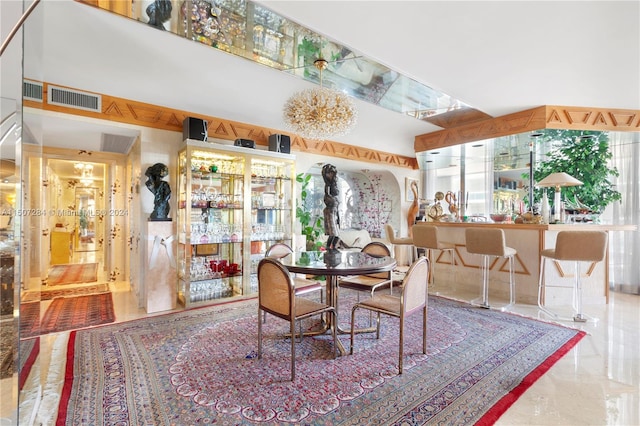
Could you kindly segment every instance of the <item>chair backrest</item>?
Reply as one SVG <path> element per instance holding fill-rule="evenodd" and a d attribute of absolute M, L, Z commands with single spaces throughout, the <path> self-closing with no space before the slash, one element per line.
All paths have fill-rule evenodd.
<path fill-rule="evenodd" d="M 372 255 L 379 256 L 391 256 L 389 248 L 384 244 L 378 241 L 374 241 L 369 243 L 362 248 L 361 251 Z"/>
<path fill-rule="evenodd" d="M 415 310 L 422 307 L 427 303 L 428 293 L 429 269 L 428 261 L 425 257 L 421 257 L 413 263 L 407 272 L 403 280 L 402 289 L 402 299 L 403 309 L 405 313 L 410 313 Z"/>
<path fill-rule="evenodd" d="M 604 260 L 606 253 L 608 236 L 606 232 L 600 231 L 560 231 L 557 236 L 555 250 L 555 258 L 559 260 L 584 261 L 598 262 Z"/>
<path fill-rule="evenodd" d="M 392 244 L 395 236 L 393 227 L 388 223 L 384 225 L 386 237 Z"/>
<path fill-rule="evenodd" d="M 288 245 L 284 243 L 275 243 L 268 248 L 265 254 L 266 257 L 278 259 L 285 257 L 293 252 L 292 248 Z"/>
<path fill-rule="evenodd" d="M 504 256 L 506 251 L 505 236 L 504 231 L 499 228 L 487 228 L 474 227 L 465 229 L 466 249 L 468 253 L 497 256 Z"/>
<path fill-rule="evenodd" d="M 293 316 L 294 302 L 295 296 L 294 291 L 295 287 L 288 271 L 277 259 L 265 257 L 258 263 L 258 285 L 259 291 L 258 295 L 260 307 L 265 309 L 275 315 L 285 319 L 291 319 Z"/>
<path fill-rule="evenodd" d="M 438 227 L 431 225 L 415 225 L 413 228 L 413 240 L 415 248 L 423 248 L 434 249 L 438 248 Z"/>
<path fill-rule="evenodd" d="M 369 243 L 362 248 L 361 251 L 375 256 L 391 256 L 389 248 L 384 244 L 378 241 L 374 241 Z M 390 279 L 392 272 L 388 271 L 389 272 L 384 272 L 372 274 L 365 274 L 370 277 L 385 279 Z"/>

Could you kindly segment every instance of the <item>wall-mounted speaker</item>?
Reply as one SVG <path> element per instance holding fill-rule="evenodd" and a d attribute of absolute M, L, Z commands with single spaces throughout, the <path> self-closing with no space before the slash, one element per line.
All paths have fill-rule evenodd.
<path fill-rule="evenodd" d="M 190 139 L 203 141 L 207 141 L 208 137 L 207 122 L 202 119 L 191 117 L 187 117 L 183 122 L 183 139 Z"/>
<path fill-rule="evenodd" d="M 275 134 L 269 135 L 269 151 L 284 153 L 290 153 L 290 137 L 287 135 Z"/>
<path fill-rule="evenodd" d="M 248 148 L 255 148 L 255 141 L 252 140 L 239 138 L 234 141 L 234 146 L 236 146 Z"/>

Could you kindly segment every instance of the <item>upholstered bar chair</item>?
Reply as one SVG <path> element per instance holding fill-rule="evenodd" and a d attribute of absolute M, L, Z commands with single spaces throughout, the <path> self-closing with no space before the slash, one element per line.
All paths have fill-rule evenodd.
<path fill-rule="evenodd" d="M 413 259 L 411 259 L 410 263 L 417 258 L 413 244 L 413 239 L 410 237 L 396 237 L 394 228 L 391 224 L 387 223 L 385 226 L 385 230 L 386 236 L 389 241 L 394 247 L 394 256 L 397 260 L 398 254 L 395 250 L 397 246 L 411 246 Z"/>
<path fill-rule="evenodd" d="M 355 319 L 356 313 L 360 308 L 377 313 L 376 338 L 380 339 L 380 315 L 386 315 L 399 318 L 399 359 L 398 364 L 399 374 L 403 373 L 403 350 L 405 321 L 407 317 L 419 312 L 423 313 L 422 329 L 423 345 L 423 353 L 426 354 L 427 340 L 427 319 L 429 268 L 428 261 L 424 256 L 411 265 L 403 281 L 400 295 L 396 296 L 385 294 L 376 294 L 371 298 L 355 304 L 352 309 L 351 320 L 351 336 L 350 353 L 354 354 Z"/>
<path fill-rule="evenodd" d="M 424 250 L 430 266 L 430 283 L 435 286 L 435 262 L 433 254 L 433 251 L 436 250 L 444 252 L 448 252 L 451 266 L 454 266 L 455 252 L 455 244 L 441 241 L 439 237 L 439 228 L 434 225 L 416 224 L 413 228 L 413 243 L 416 249 L 416 251 L 422 249 Z"/>
<path fill-rule="evenodd" d="M 295 325 L 302 320 L 315 315 L 328 314 L 333 315 L 332 324 L 336 323 L 335 309 L 331 306 L 308 299 L 296 296 L 294 282 L 287 269 L 276 259 L 264 257 L 258 265 L 258 284 L 259 288 L 258 301 L 258 359 L 262 358 L 262 344 L 263 336 L 261 316 L 263 312 L 268 313 L 284 320 L 289 321 L 290 325 L 291 351 L 291 381 L 295 380 Z M 337 347 L 335 325 L 332 329 L 333 343 L 333 356 L 335 359 Z M 300 330 L 300 340 L 302 341 L 304 335 Z"/>
<path fill-rule="evenodd" d="M 557 236 L 555 248 L 551 249 L 546 249 L 541 252 L 539 285 L 538 292 L 538 306 L 544 312 L 555 318 L 559 318 L 558 314 L 549 310 L 543 303 L 543 293 L 546 287 L 573 288 L 574 294 L 574 304 L 575 314 L 572 321 L 579 322 L 587 322 L 587 317 L 582 311 L 582 287 L 580 266 L 582 262 L 598 263 L 604 260 L 606 255 L 608 236 L 606 232 L 600 231 L 560 231 Z M 566 261 L 574 262 L 574 284 L 570 286 L 559 284 L 545 284 L 545 272 L 546 260 Z"/>
<path fill-rule="evenodd" d="M 482 293 L 480 298 L 474 299 L 471 303 L 484 308 L 490 308 L 489 299 L 490 258 L 501 258 L 507 258 L 509 263 L 509 303 L 499 309 L 505 310 L 515 303 L 514 258 L 517 253 L 515 249 L 506 246 L 504 230 L 497 228 L 489 228 L 474 227 L 465 229 L 466 249 L 468 253 L 482 255 Z"/>

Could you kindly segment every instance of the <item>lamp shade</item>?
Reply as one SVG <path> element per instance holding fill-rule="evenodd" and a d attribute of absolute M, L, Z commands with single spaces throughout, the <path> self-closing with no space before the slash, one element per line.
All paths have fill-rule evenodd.
<path fill-rule="evenodd" d="M 539 182 L 537 184 L 538 187 L 555 187 L 574 186 L 578 186 L 584 184 L 581 181 L 563 172 L 558 173 L 553 173 L 547 176 Z"/>

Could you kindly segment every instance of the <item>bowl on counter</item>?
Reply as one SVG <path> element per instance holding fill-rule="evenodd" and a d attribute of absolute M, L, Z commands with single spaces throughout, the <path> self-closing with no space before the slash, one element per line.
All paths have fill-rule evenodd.
<path fill-rule="evenodd" d="M 497 223 L 501 223 L 505 221 L 506 221 L 509 216 L 510 215 L 504 214 L 490 214 L 490 217 L 493 222 Z"/>

